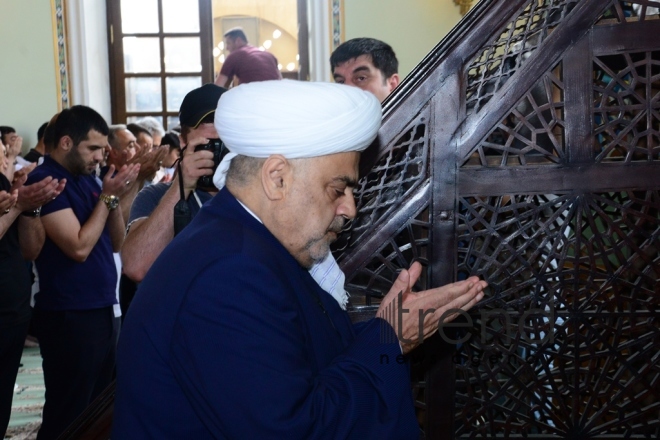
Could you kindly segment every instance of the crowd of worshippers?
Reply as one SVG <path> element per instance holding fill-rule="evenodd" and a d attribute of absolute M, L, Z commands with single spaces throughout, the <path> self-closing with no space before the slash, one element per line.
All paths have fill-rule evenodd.
<path fill-rule="evenodd" d="M 392 313 L 380 311 L 376 323 L 353 329 L 345 312 L 350 303 L 344 288 L 344 276 L 328 248 L 347 220 L 356 216 L 353 198 L 359 153 L 374 141 L 380 124 L 380 104 L 399 83 L 398 62 L 390 45 L 374 39 L 361 37 L 342 44 L 329 59 L 335 83 L 309 83 L 287 80 L 245 81 L 229 90 L 211 83 L 190 91 L 181 102 L 178 127 L 167 133 L 156 119 L 148 117 L 126 125 L 109 125 L 94 109 L 79 104 L 61 111 L 37 129 L 38 143 L 24 155 L 21 135 L 8 126 L 0 127 L 0 358 L 0 433 L 7 430 L 14 386 L 27 334 L 37 338 L 42 358 L 46 395 L 38 439 L 56 439 L 117 376 L 117 394 L 113 438 L 410 438 L 418 434 L 406 369 L 377 365 L 383 350 L 394 357 L 408 352 L 423 339 L 394 335 Z M 397 306 L 394 293 L 408 292 L 422 269 L 416 262 L 399 276 L 383 303 L 389 307 L 436 308 L 429 320 L 448 307 L 467 309 L 482 297 L 485 283 L 475 278 L 428 291 L 421 304 L 409 295 Z M 329 179 L 317 195 L 311 177 Z M 402 327 L 412 332 L 428 325 L 417 320 Z M 253 390 L 241 388 L 246 378 L 258 378 Z M 279 346 L 268 362 L 256 355 Z M 314 172 L 302 172 L 322 160 L 326 162 Z M 266 291 L 282 298 L 258 299 Z M 389 338 L 397 343 L 377 344 Z M 224 76 L 217 83 L 232 82 Z"/>

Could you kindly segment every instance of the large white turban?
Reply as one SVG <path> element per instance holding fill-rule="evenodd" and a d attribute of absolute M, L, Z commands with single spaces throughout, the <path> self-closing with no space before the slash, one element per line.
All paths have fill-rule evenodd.
<path fill-rule="evenodd" d="M 363 151 L 374 141 L 381 123 L 381 105 L 375 96 L 358 88 L 334 83 L 285 80 L 246 83 L 233 88 L 221 95 L 215 114 L 215 126 L 220 138 L 230 152 L 224 158 L 215 173 L 213 181 L 218 188 L 223 188 L 231 159 L 237 155 L 262 158 L 278 153 L 289 159 L 307 158 L 352 151 Z"/>

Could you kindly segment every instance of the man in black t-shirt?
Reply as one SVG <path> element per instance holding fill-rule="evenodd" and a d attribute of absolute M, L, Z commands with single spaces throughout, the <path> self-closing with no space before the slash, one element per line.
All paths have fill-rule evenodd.
<path fill-rule="evenodd" d="M 35 147 L 29 150 L 29 151 L 24 157 L 25 161 L 36 163 L 34 162 L 38 162 L 41 157 L 43 157 L 46 152 L 44 142 L 44 135 L 48 122 L 44 122 L 39 128 L 37 132 L 38 141 Z"/>
<path fill-rule="evenodd" d="M 0 341 L 0 432 L 4 436 L 10 417 L 14 386 L 30 319 L 30 303 L 31 281 L 25 260 L 34 260 L 40 251 L 45 239 L 44 230 L 39 218 L 40 206 L 55 197 L 63 190 L 65 182 L 48 177 L 29 186 L 24 186 L 27 176 L 26 172 L 17 171 L 14 175 L 14 183 L 10 183 L 4 174 L 0 174 L 0 332 L 1 336 Z"/>

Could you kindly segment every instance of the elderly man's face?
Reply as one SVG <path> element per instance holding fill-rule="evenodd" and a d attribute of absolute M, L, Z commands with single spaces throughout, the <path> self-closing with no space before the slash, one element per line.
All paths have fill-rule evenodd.
<path fill-rule="evenodd" d="M 162 138 L 162 136 L 156 133 L 153 133 L 152 137 L 153 141 L 153 148 L 157 148 L 160 147 Z"/>
<path fill-rule="evenodd" d="M 127 150 L 127 159 L 130 160 L 135 156 L 137 143 L 136 142 L 136 138 L 127 128 L 122 130 L 118 131 L 116 136 L 117 138 L 116 145 L 112 146 L 120 151 Z"/>
<path fill-rule="evenodd" d="M 335 241 L 346 220 L 354 218 L 356 209 L 353 192 L 358 176 L 359 152 L 349 152 L 296 161 L 290 198 L 282 220 L 288 222 L 286 234 L 280 238 L 284 245 L 302 266 L 309 268 L 316 262 L 325 258 L 329 251 L 330 244 Z"/>
<path fill-rule="evenodd" d="M 152 136 L 145 133 L 139 133 L 137 139 L 136 137 L 136 142 L 139 147 L 143 150 L 150 152 L 154 146 L 154 141 Z"/>

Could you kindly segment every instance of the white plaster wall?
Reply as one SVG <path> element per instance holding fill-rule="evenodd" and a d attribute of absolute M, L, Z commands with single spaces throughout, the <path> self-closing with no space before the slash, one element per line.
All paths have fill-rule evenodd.
<path fill-rule="evenodd" d="M 93 108 L 103 116 L 111 124 L 111 102 L 109 78 L 109 63 L 107 29 L 106 9 L 104 1 L 94 0 L 69 0 L 66 4 L 68 31 L 69 69 L 69 75 L 71 87 L 71 105 L 82 104 Z"/>
<path fill-rule="evenodd" d="M 308 0 L 308 17 L 309 35 L 310 81 L 323 81 L 327 82 L 332 80 L 329 62 L 332 30 L 330 28 L 330 11 L 329 0 Z"/>
<path fill-rule="evenodd" d="M 459 7 L 451 0 L 343 0 L 344 8 L 344 23 L 345 40 L 360 37 L 371 37 L 384 41 L 392 46 L 400 63 L 399 70 L 400 75 L 403 79 L 462 18 Z"/>
<path fill-rule="evenodd" d="M 23 151 L 26 152 L 36 144 L 36 133 L 40 125 L 50 119 L 58 110 L 58 102 L 56 78 L 56 57 L 51 2 L 43 0 L 0 0 L 0 125 L 8 125 L 14 127 L 23 138 Z"/>

